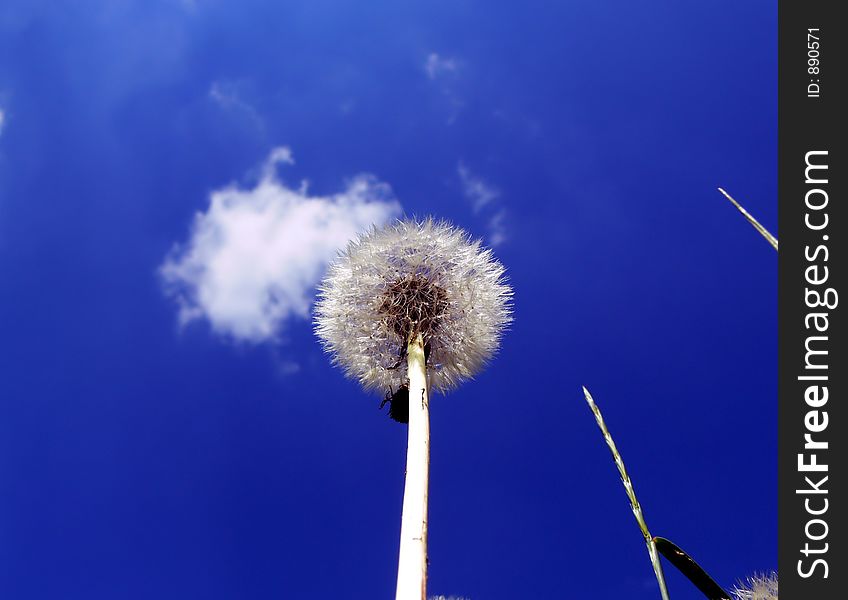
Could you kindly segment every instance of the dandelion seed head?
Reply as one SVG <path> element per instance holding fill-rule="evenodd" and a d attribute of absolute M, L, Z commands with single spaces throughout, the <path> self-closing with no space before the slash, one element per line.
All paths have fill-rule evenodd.
<path fill-rule="evenodd" d="M 405 350 L 408 340 L 421 333 L 428 350 L 428 375 L 431 387 L 439 391 L 450 390 L 479 372 L 494 355 L 506 326 L 511 322 L 511 289 L 504 277 L 505 269 L 481 243 L 447 222 L 429 219 L 400 221 L 380 229 L 374 228 L 350 243 L 331 265 L 320 287 L 315 310 L 315 330 L 325 349 L 350 377 L 357 379 L 367 389 L 383 391 L 397 389 L 407 381 Z"/>
<path fill-rule="evenodd" d="M 768 575 L 755 575 L 748 578 L 744 585 L 737 586 L 733 589 L 733 593 L 737 600 L 778 600 L 778 578 L 777 573 L 772 573 Z"/>

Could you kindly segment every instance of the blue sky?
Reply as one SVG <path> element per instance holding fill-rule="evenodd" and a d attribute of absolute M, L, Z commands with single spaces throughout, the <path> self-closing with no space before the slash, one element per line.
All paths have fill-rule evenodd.
<path fill-rule="evenodd" d="M 776 4 L 761 2 L 412 2 L 171 0 L 60 2 L 5 0 L 0 7 L 0 476 L 0 596 L 10 600 L 44 598 L 389 598 L 393 595 L 405 456 L 405 429 L 377 411 L 381 398 L 363 393 L 324 357 L 309 324 L 315 282 L 335 249 L 367 222 L 406 214 L 445 217 L 491 244 L 515 288 L 515 320 L 495 361 L 477 380 L 432 401 L 429 592 L 471 598 L 657 598 L 656 582 L 614 466 L 579 388 L 591 389 L 627 463 L 653 533 L 675 540 L 727 587 L 751 572 L 776 569 L 776 255 L 715 189 L 722 185 L 776 235 Z M 698 593 L 666 567 L 672 598 L 698 598 Z"/>

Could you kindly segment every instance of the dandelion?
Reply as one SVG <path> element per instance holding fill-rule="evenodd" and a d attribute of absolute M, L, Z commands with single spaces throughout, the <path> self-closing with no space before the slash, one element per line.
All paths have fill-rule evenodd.
<path fill-rule="evenodd" d="M 381 229 L 374 228 L 351 243 L 331 266 L 319 289 L 319 297 L 315 310 L 315 330 L 327 351 L 348 376 L 357 379 L 365 389 L 391 393 L 406 387 L 408 399 L 408 446 L 396 596 L 398 600 L 426 599 L 427 543 L 427 504 L 429 461 L 429 390 L 444 392 L 471 378 L 485 366 L 497 350 L 504 330 L 511 320 L 511 289 L 504 279 L 504 267 L 464 231 L 445 222 L 429 219 L 401 221 Z"/>
<path fill-rule="evenodd" d="M 733 591 L 735 597 L 739 600 L 778 600 L 778 577 L 776 572 L 769 575 L 757 575 L 750 577 L 744 585 L 735 587 Z"/>

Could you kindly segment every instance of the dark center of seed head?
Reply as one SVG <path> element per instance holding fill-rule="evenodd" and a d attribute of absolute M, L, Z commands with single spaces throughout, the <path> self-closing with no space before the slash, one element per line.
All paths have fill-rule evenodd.
<path fill-rule="evenodd" d="M 406 276 L 390 284 L 383 293 L 378 311 L 384 316 L 389 327 L 406 343 L 414 336 L 420 333 L 427 343 L 438 328 L 447 308 L 447 295 L 444 289 L 420 274 Z"/>

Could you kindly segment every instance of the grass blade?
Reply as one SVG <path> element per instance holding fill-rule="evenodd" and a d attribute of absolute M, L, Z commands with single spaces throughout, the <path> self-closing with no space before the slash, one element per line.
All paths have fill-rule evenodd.
<path fill-rule="evenodd" d="M 769 232 L 733 198 L 722 188 L 719 186 L 718 191 L 724 195 L 742 214 L 761 235 L 773 246 L 775 250 L 778 250 L 778 240 Z"/>
<path fill-rule="evenodd" d="M 668 539 L 657 536 L 654 540 L 657 548 L 661 554 L 683 574 L 710 600 L 732 600 L 731 595 L 715 582 L 689 555 Z"/>
<path fill-rule="evenodd" d="M 669 600 L 668 593 L 656 545 L 649 531 L 646 523 L 631 480 L 624 465 L 623 460 L 607 428 L 600 411 L 586 387 L 583 387 L 584 396 L 595 417 L 597 423 L 612 454 L 620 475 L 633 512 L 646 543 L 649 555 L 663 600 Z"/>

